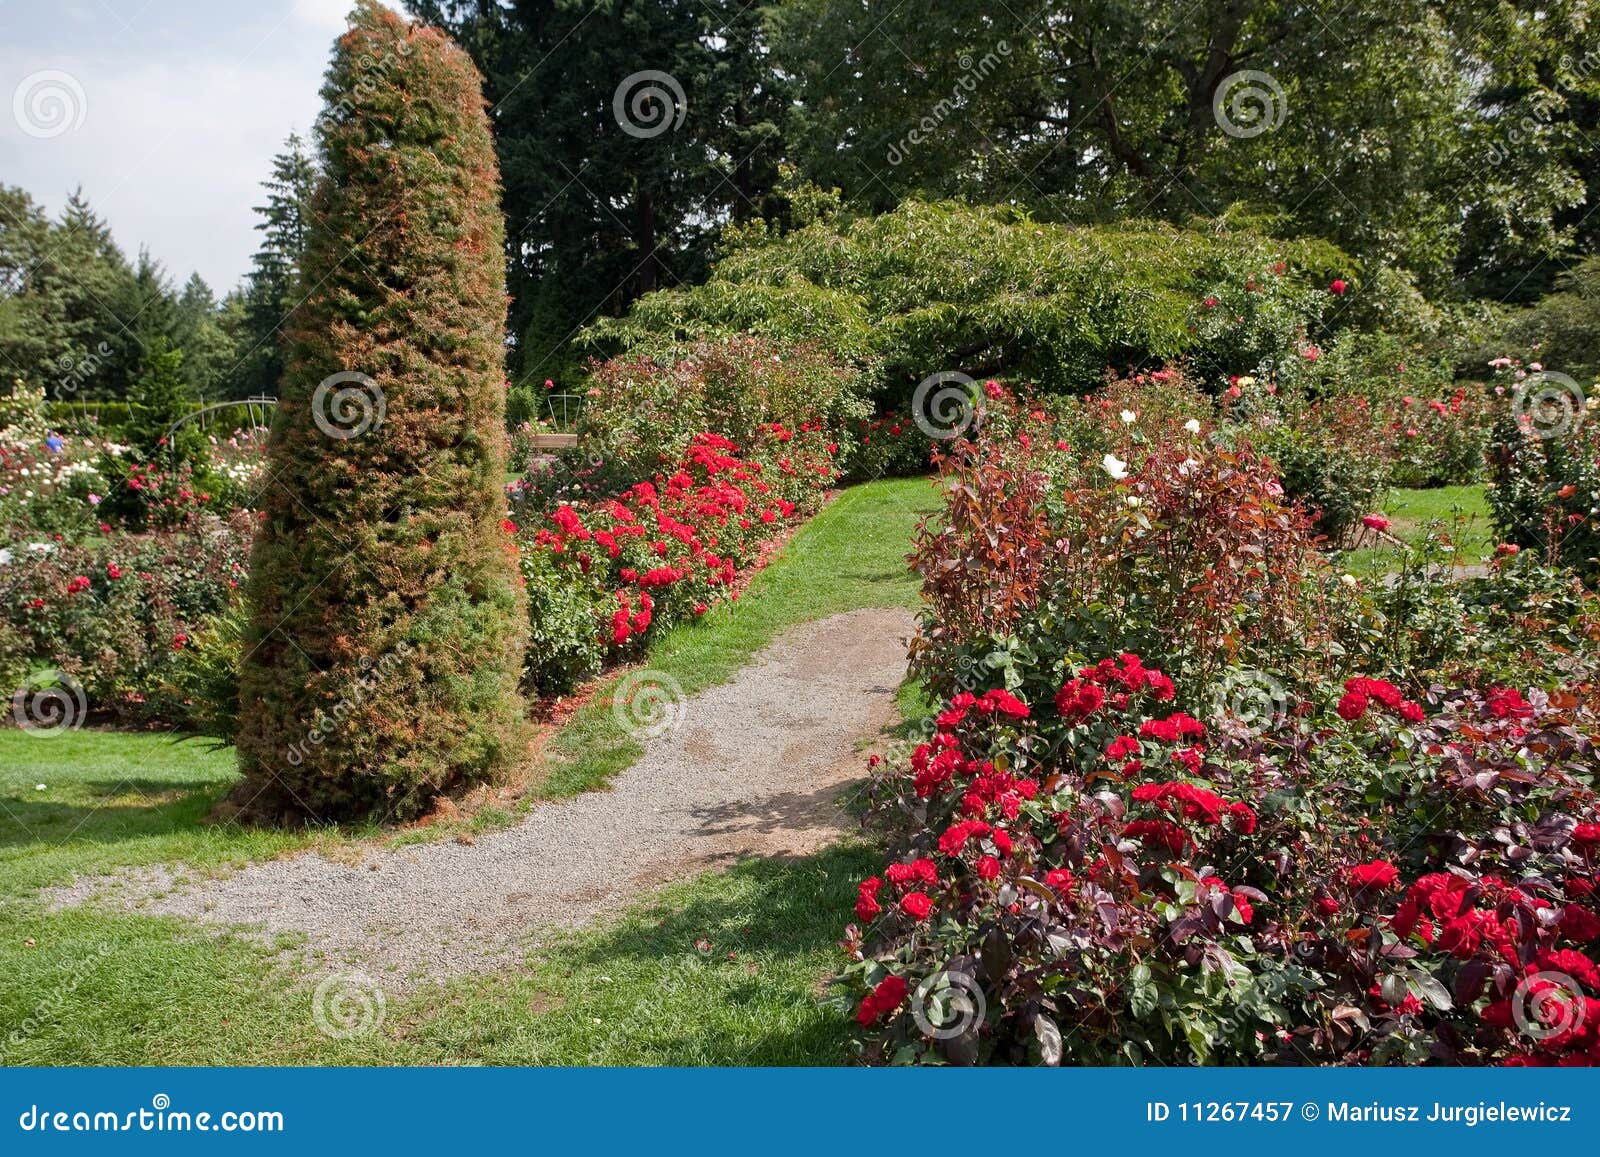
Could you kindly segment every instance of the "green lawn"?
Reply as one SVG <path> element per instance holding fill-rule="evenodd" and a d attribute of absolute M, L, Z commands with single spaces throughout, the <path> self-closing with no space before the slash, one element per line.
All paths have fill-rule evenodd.
<path fill-rule="evenodd" d="M 1429 489 L 1396 489 L 1391 491 L 1383 507 L 1384 514 L 1391 520 L 1390 533 L 1414 545 L 1419 544 L 1431 533 L 1445 533 L 1454 547 L 1454 558 L 1459 565 L 1481 564 L 1489 557 L 1495 544 L 1484 489 L 1479 485 L 1460 485 Z M 1399 550 L 1392 545 L 1364 545 L 1342 555 L 1343 567 L 1356 575 L 1382 574 L 1399 568 Z"/>
<path fill-rule="evenodd" d="M 286 833 L 203 825 L 201 819 L 234 782 L 232 756 L 155 735 L 83 730 L 52 738 L 0 730 L 0 1061 L 11 1064 L 583 1063 L 587 1064 L 834 1063 L 843 1058 L 844 1021 L 817 1004 L 820 983 L 833 969 L 856 880 L 872 871 L 873 849 L 853 841 L 800 860 L 746 862 L 645 896 L 632 913 L 539 951 L 524 969 L 460 981 L 408 998 L 390 996 L 380 1031 L 337 1041 L 320 1033 L 311 1018 L 312 992 L 300 971 L 276 958 L 270 946 L 170 919 L 84 909 L 47 912 L 36 897 L 38 887 L 120 867 L 179 861 L 204 872 L 317 844 L 330 848 L 383 834 L 332 830 Z M 783 628 L 856 607 L 911 605 L 916 589 L 903 561 L 915 521 L 936 503 L 928 480 L 879 482 L 848 490 L 799 532 L 739 601 L 665 637 L 649 660 L 691 693 L 728 677 Z M 553 745 L 557 760 L 547 793 L 568 794 L 601 784 L 639 754 L 601 707 L 581 711 Z"/>

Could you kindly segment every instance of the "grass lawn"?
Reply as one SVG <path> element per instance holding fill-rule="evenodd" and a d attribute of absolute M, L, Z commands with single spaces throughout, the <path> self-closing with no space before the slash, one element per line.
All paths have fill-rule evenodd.
<path fill-rule="evenodd" d="M 463 980 L 409 997 L 390 996 L 380 1031 L 345 1041 L 318 1032 L 303 971 L 278 961 L 271 946 L 171 919 L 81 908 L 48 913 L 34 893 L 42 886 L 121 867 L 180 861 L 204 872 L 317 844 L 330 849 L 381 833 L 333 830 L 283 833 L 200 824 L 235 779 L 232 755 L 154 735 L 83 730 L 50 739 L 0 730 L 0 1061 L 9 1064 L 390 1064 L 503 1063 L 636 1064 L 829 1064 L 842 1060 L 844 1021 L 818 1005 L 819 985 L 838 961 L 836 943 L 859 880 L 877 861 L 872 848 L 852 841 L 800 860 L 747 862 L 668 887 L 618 919 L 537 949 L 524 969 Z M 663 638 L 649 661 L 692 693 L 728 677 L 784 628 L 844 610 L 915 603 L 915 585 L 903 562 L 913 525 L 937 498 L 928 480 L 877 482 L 847 491 L 801 530 L 737 602 Z M 602 784 L 639 754 L 598 701 L 577 714 L 555 743 L 548 795 L 569 794 Z"/>
<path fill-rule="evenodd" d="M 1485 493 L 1481 485 L 1461 485 L 1429 489 L 1396 489 L 1391 491 L 1382 509 L 1391 521 L 1390 533 L 1415 546 L 1431 533 L 1443 532 L 1449 536 L 1459 565 L 1481 564 L 1489 557 L 1495 544 Z M 1344 568 L 1357 575 L 1382 574 L 1399 568 L 1398 549 L 1390 544 L 1364 546 L 1342 554 Z"/>

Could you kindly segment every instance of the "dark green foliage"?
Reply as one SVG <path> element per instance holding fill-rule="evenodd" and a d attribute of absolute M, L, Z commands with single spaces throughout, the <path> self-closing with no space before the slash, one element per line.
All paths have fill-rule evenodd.
<path fill-rule="evenodd" d="M 1504 541 L 1535 553 L 1550 564 L 1571 567 L 1593 585 L 1600 577 L 1600 468 L 1600 415 L 1581 409 L 1569 410 L 1550 425 L 1535 424 L 1541 416 L 1535 406 L 1525 408 L 1537 421 L 1519 421 L 1517 405 L 1505 409 L 1492 435 L 1488 454 L 1493 485 L 1487 491 L 1495 531 Z"/>
<path fill-rule="evenodd" d="M 132 394 L 137 406 L 125 430 L 141 460 L 164 466 L 191 465 L 205 457 L 206 438 L 195 423 L 181 421 L 195 410 L 197 399 L 183 372 L 183 354 L 162 337 L 152 342 L 146 354 Z"/>
<path fill-rule="evenodd" d="M 793 157 L 808 178 L 843 189 L 847 202 L 881 212 L 910 195 L 1022 204 L 1053 220 L 1090 221 L 1149 215 L 1177 222 L 1244 204 L 1279 218 L 1281 232 L 1325 238 L 1370 265 L 1398 265 L 1439 295 L 1451 293 L 1458 275 L 1503 298 L 1596 221 L 1593 126 L 1600 72 L 1589 0 L 1424 0 L 1304 5 L 1234 0 L 922 0 L 880 5 L 851 0 L 791 0 L 778 6 L 773 55 L 794 81 L 799 105 Z M 1229 134 L 1215 110 L 1219 98 L 1240 132 Z"/>
<path fill-rule="evenodd" d="M 769 4 L 742 0 L 555 0 L 534 4 L 489 4 L 471 0 L 412 0 L 413 11 L 452 32 L 485 72 L 505 183 L 512 303 L 513 377 L 539 385 L 548 377 L 564 386 L 582 370 L 570 338 L 596 315 L 618 314 L 639 294 L 703 277 L 718 224 L 777 213 L 773 197 L 790 109 L 787 82 L 772 69 L 764 25 Z M 649 91 L 663 99 L 639 105 L 641 134 L 627 132 L 614 109 Z"/>
<path fill-rule="evenodd" d="M 182 351 L 183 376 L 194 396 L 211 395 L 234 362 L 234 344 L 208 286 L 195 275 L 177 292 L 159 263 L 143 251 L 132 264 L 113 241 L 110 230 L 79 193 L 69 198 L 59 220 L 51 221 L 23 190 L 0 187 L 0 389 L 9 389 L 15 379 L 59 402 L 131 398 L 157 346 Z"/>
<path fill-rule="evenodd" d="M 1494 350 L 1494 354 L 1523 352 L 1536 349 L 1539 361 L 1546 366 L 1580 380 L 1600 375 L 1600 254 L 1583 260 L 1557 278 L 1554 291 L 1529 308 L 1514 315 L 1506 327 L 1502 347 Z"/>
<path fill-rule="evenodd" d="M 1273 460 L 1286 495 L 1300 503 L 1312 517 L 1319 532 L 1335 544 L 1362 517 L 1378 510 L 1390 480 L 1392 466 L 1388 448 L 1376 434 L 1370 410 L 1351 399 L 1333 399 L 1309 405 L 1292 405 L 1280 416 L 1262 416 L 1242 429 L 1243 438 Z"/>
<path fill-rule="evenodd" d="M 621 347 L 651 352 L 679 337 L 751 332 L 783 342 L 813 341 L 874 373 L 879 392 L 897 401 L 930 374 L 950 370 L 1031 380 L 1048 392 L 1083 391 L 1101 382 L 1108 365 L 1123 369 L 1188 356 L 1213 375 L 1265 372 L 1288 354 L 1302 334 L 1319 332 L 1332 278 L 1351 276 L 1349 259 L 1326 244 L 1277 242 L 1246 230 L 1184 230 L 1152 221 L 1079 228 L 1039 223 L 1013 211 L 907 201 L 892 213 L 856 220 L 827 212 L 807 226 L 776 237 L 757 225 L 734 236 L 706 285 L 645 296 L 626 319 L 598 323 L 586 338 L 594 348 Z M 1369 292 L 1383 296 L 1397 287 L 1378 283 Z M 1223 312 L 1248 324 L 1216 321 Z"/>
<path fill-rule="evenodd" d="M 262 239 L 245 282 L 238 294 L 238 314 L 234 324 L 238 335 L 239 357 L 226 384 L 232 397 L 275 396 L 284 367 L 282 331 L 297 302 L 296 281 L 306 237 L 305 209 L 316 182 L 316 166 L 298 135 L 291 133 L 282 152 L 273 158 L 272 175 L 262 183 L 267 195 L 265 204 L 256 207 Z"/>
<path fill-rule="evenodd" d="M 503 264 L 498 172 L 477 73 L 469 59 L 436 30 L 412 27 L 373 0 L 360 0 L 350 30 L 340 38 L 323 92 L 326 108 L 317 130 L 323 175 L 314 197 L 303 266 L 309 296 L 292 321 L 287 371 L 270 441 L 268 476 L 248 587 L 254 616 L 241 675 L 240 802 L 254 816 L 415 818 L 442 792 L 492 778 L 524 753 L 523 705 L 517 690 L 526 626 L 513 546 L 503 528 Z M 340 373 L 368 376 L 332 386 L 326 380 Z"/>

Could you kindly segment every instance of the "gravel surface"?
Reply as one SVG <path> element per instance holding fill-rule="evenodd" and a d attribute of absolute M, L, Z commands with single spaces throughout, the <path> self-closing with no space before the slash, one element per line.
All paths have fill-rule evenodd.
<path fill-rule="evenodd" d="M 904 611 L 862 610 L 801 626 L 780 638 L 730 681 L 681 703 L 679 726 L 644 742 L 646 753 L 607 790 L 539 806 L 515 827 L 477 837 L 474 844 L 448 842 L 368 851 L 358 864 L 337 862 L 315 854 L 249 865 L 224 878 L 186 885 L 182 866 L 83 879 L 45 894 L 53 908 L 88 903 L 306 937 L 305 953 L 326 953 L 326 965 L 362 968 L 393 990 L 520 962 L 541 931 L 578 926 L 670 880 L 750 856 L 797 855 L 815 851 L 852 825 L 836 803 L 842 786 L 864 773 L 856 745 L 890 723 L 914 620 Z"/>

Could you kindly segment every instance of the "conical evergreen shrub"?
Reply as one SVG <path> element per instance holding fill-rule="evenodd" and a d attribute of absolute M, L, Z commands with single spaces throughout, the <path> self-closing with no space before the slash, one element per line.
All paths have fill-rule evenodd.
<path fill-rule="evenodd" d="M 374 0 L 361 0 L 337 46 L 323 91 L 326 107 L 316 130 L 323 172 L 312 203 L 298 307 L 289 326 L 288 364 L 272 434 L 249 587 L 252 620 L 241 673 L 240 786 L 233 799 L 250 819 L 406 819 L 425 813 L 438 794 L 493 777 L 525 751 L 524 709 L 518 690 L 526 627 L 515 551 L 504 526 L 503 395 L 504 254 L 498 170 L 478 74 L 468 57 L 437 30 L 412 26 Z"/>

